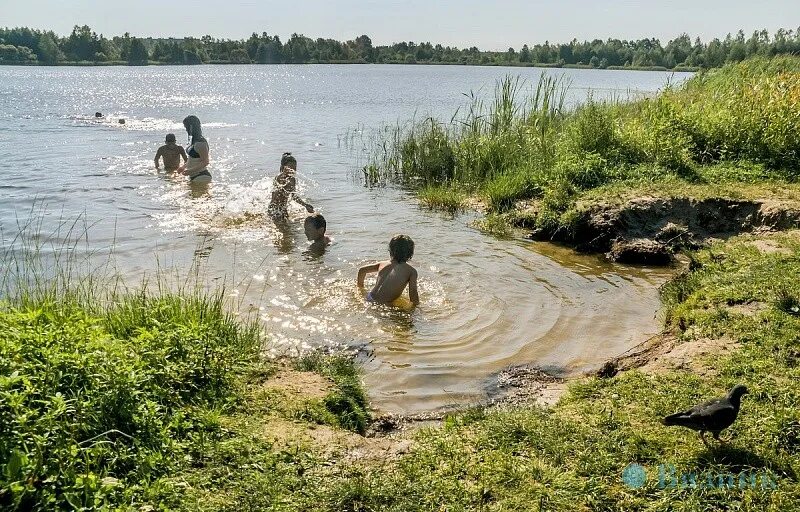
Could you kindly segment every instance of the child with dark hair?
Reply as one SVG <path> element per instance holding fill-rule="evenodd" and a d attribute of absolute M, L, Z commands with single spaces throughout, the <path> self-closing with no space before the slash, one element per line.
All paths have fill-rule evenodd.
<path fill-rule="evenodd" d="M 288 203 L 290 199 L 305 207 L 310 214 L 314 212 L 313 206 L 307 203 L 297 196 L 296 191 L 296 178 L 297 160 L 289 153 L 284 153 L 281 160 L 281 167 L 279 175 L 274 179 L 271 200 L 267 212 L 274 220 L 287 221 L 289 216 L 288 211 Z"/>
<path fill-rule="evenodd" d="M 414 255 L 414 241 L 406 235 L 396 235 L 389 242 L 390 261 L 379 262 L 361 267 L 358 272 L 357 281 L 358 288 L 363 289 L 366 275 L 373 272 L 377 272 L 376 283 L 366 297 L 367 301 L 385 304 L 392 302 L 401 296 L 404 290 L 408 286 L 410 302 L 415 305 L 419 303 L 419 299 L 417 287 L 417 270 L 407 263 Z"/>
<path fill-rule="evenodd" d="M 165 144 L 158 149 L 154 159 L 156 169 L 160 171 L 160 159 L 163 159 L 165 171 L 170 172 L 175 171 L 180 168 L 181 160 L 185 163 L 188 159 L 184 148 L 176 143 L 176 136 L 171 133 L 166 135 Z"/>
<path fill-rule="evenodd" d="M 323 249 L 331 243 L 331 239 L 326 234 L 327 223 L 325 218 L 319 213 L 314 213 L 314 214 L 307 216 L 304 222 L 304 230 L 308 240 L 312 242 L 309 248 L 310 251 L 317 252 Z"/>

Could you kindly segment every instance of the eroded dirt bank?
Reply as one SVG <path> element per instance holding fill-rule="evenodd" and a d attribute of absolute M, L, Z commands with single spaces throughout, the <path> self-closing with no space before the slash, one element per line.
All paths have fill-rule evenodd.
<path fill-rule="evenodd" d="M 725 239 L 741 233 L 766 232 L 790 229 L 800 226 L 800 207 L 775 200 L 738 200 L 723 198 L 707 199 L 640 197 L 619 205 L 601 203 L 579 206 L 577 216 L 570 227 L 561 226 L 552 230 L 536 229 L 530 233 L 530 239 L 565 243 L 582 252 L 604 253 L 611 261 L 652 265 L 667 265 L 679 249 L 700 247 L 715 239 Z"/>

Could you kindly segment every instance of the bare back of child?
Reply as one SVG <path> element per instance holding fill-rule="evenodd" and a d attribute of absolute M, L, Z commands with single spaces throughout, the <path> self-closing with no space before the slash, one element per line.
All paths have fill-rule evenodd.
<path fill-rule="evenodd" d="M 409 298 L 412 304 L 417 305 L 419 301 L 417 286 L 417 270 L 406 262 L 413 256 L 414 246 L 413 240 L 405 235 L 397 235 L 390 240 L 389 249 L 391 260 L 379 262 L 361 267 L 358 273 L 357 283 L 359 288 L 363 288 L 366 275 L 373 272 L 378 272 L 375 284 L 366 297 L 368 301 L 384 304 L 390 303 L 399 298 L 407 286 L 409 291 Z"/>

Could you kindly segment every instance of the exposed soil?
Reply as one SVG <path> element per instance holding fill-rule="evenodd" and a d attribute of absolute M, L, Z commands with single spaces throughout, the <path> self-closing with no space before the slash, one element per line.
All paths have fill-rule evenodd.
<path fill-rule="evenodd" d="M 559 228 L 553 231 L 539 229 L 532 232 L 530 238 L 538 240 L 554 241 L 568 244 L 583 252 L 605 253 L 613 261 L 654 265 L 670 263 L 673 254 L 683 248 L 695 248 L 705 245 L 712 239 L 724 239 L 746 232 L 764 232 L 790 229 L 800 226 L 800 209 L 773 200 L 749 201 L 718 198 L 709 199 L 641 197 L 630 201 L 622 206 L 599 203 L 586 206 L 571 229 Z"/>
<path fill-rule="evenodd" d="M 301 396 L 305 399 L 322 399 L 329 393 L 332 387 L 332 383 L 324 377 L 316 373 L 310 372 L 299 371 L 289 368 L 281 368 L 275 375 L 271 377 L 264 383 L 264 387 L 268 389 L 274 389 L 282 391 L 291 395 Z"/>
<path fill-rule="evenodd" d="M 276 415 L 264 416 L 257 435 L 279 449 L 289 450 L 299 446 L 310 446 L 331 464 L 356 460 L 365 462 L 380 461 L 406 453 L 413 447 L 409 434 L 414 430 L 408 425 L 416 425 L 416 421 L 399 419 L 384 432 L 379 432 L 380 421 L 375 421 L 366 436 L 345 430 L 325 425 L 319 425 Z M 314 372 L 300 371 L 284 366 L 262 383 L 264 389 L 277 391 L 286 397 L 288 401 L 299 404 L 310 401 L 323 399 L 333 388 L 334 384 L 328 379 Z"/>
<path fill-rule="evenodd" d="M 489 387 L 490 405 L 513 406 L 527 404 L 537 404 L 543 406 L 552 406 L 558 401 L 566 390 L 567 384 L 564 380 L 535 367 L 528 365 L 521 365 L 507 368 L 499 373 Z"/>
<path fill-rule="evenodd" d="M 725 338 L 714 339 L 710 338 L 703 338 L 683 340 L 669 333 L 662 333 L 644 342 L 627 353 L 609 361 L 595 374 L 600 377 L 610 377 L 622 371 L 637 369 L 649 374 L 658 374 L 678 369 L 688 370 L 699 375 L 713 375 L 717 371 L 707 363 L 710 356 L 734 350 L 740 346 L 732 340 Z"/>

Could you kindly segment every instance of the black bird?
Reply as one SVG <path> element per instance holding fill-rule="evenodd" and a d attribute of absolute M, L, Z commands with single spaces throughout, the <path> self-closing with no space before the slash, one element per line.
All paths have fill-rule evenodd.
<path fill-rule="evenodd" d="M 740 407 L 741 396 L 747 394 L 748 390 L 746 386 L 740 384 L 733 387 L 726 397 L 712 400 L 697 405 L 686 411 L 670 415 L 663 419 L 663 424 L 667 426 L 680 425 L 698 431 L 704 444 L 708 444 L 704 436 L 706 431 L 712 432 L 714 438 L 718 441 L 720 432 L 733 424 L 737 417 Z"/>

